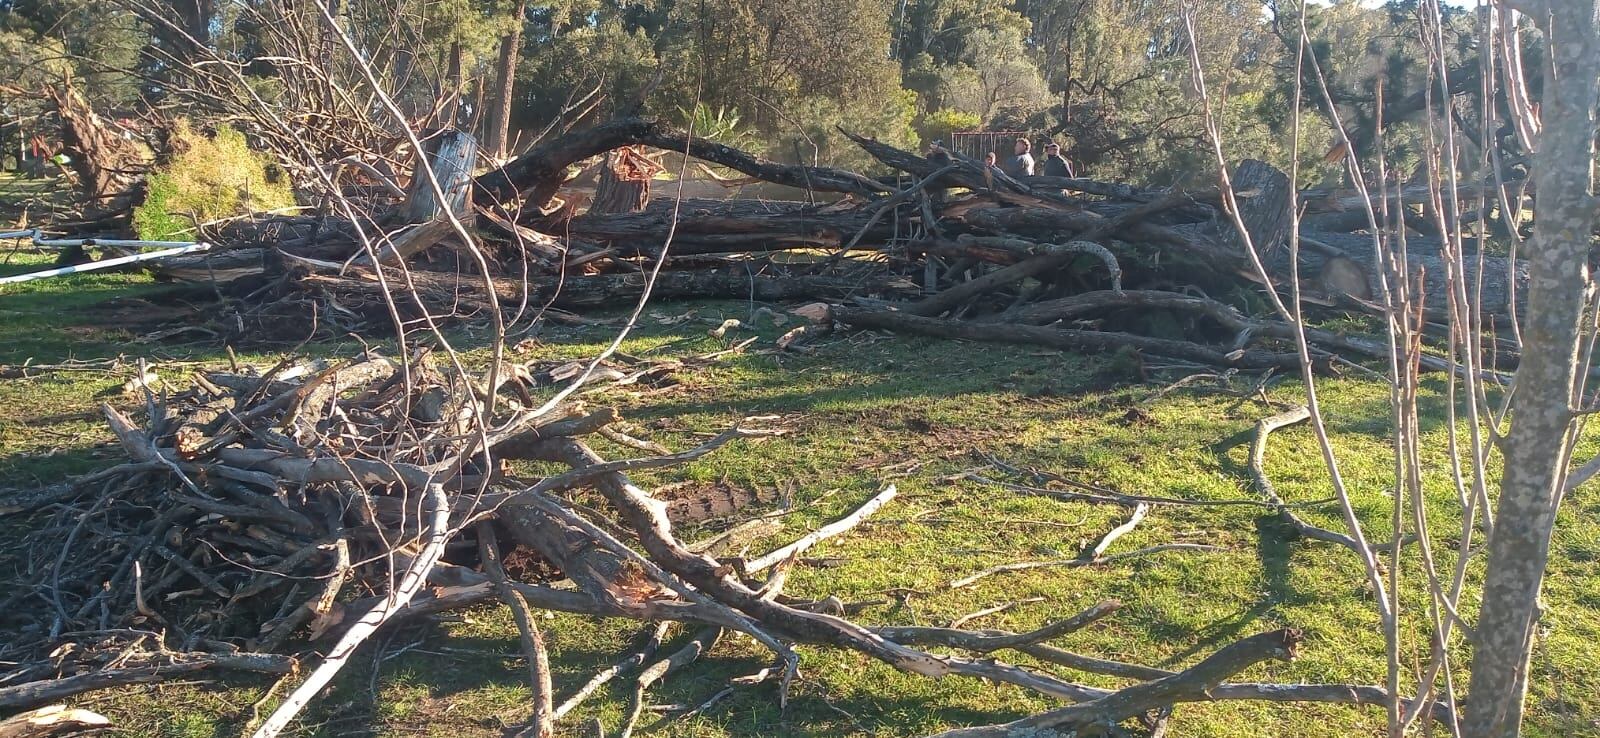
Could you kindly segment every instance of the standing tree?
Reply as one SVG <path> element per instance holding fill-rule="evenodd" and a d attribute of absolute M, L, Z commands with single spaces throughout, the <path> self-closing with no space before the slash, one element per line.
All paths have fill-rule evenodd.
<path fill-rule="evenodd" d="M 1538 194 L 1534 233 L 1528 255 L 1530 282 L 1527 313 L 1521 328 L 1524 357 L 1516 375 L 1511 425 L 1504 439 L 1505 470 L 1495 515 L 1474 650 L 1464 735 L 1470 738 L 1495 738 L 1519 734 L 1534 632 L 1540 616 L 1539 596 L 1557 511 L 1567 486 L 1567 471 L 1576 438 L 1574 425 L 1583 396 L 1579 370 L 1590 362 L 1581 353 L 1585 312 L 1592 309 L 1588 260 L 1597 216 L 1594 181 L 1597 84 L 1600 79 L 1600 3 L 1595 0 L 1554 0 L 1518 4 L 1502 0 L 1500 6 L 1535 6 L 1533 18 L 1547 40 L 1542 126 L 1536 144 L 1534 180 Z"/>
<path fill-rule="evenodd" d="M 515 73 L 520 56 L 524 23 L 527 10 L 527 0 L 515 0 L 515 6 L 509 19 L 506 33 L 501 37 L 495 74 L 494 97 L 489 110 L 490 118 L 485 144 L 487 154 L 497 159 L 504 158 L 507 154 L 510 120 L 514 102 Z"/>

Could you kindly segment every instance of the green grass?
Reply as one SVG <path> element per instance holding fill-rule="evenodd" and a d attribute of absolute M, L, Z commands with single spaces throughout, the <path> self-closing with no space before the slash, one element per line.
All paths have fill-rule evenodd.
<path fill-rule="evenodd" d="M 980 464 L 976 452 L 1128 491 L 1200 499 L 1252 497 L 1244 467 L 1249 430 L 1270 408 L 1221 393 L 1183 390 L 1146 404 L 1156 385 L 1130 385 L 1115 358 L 864 333 L 827 338 L 813 355 L 747 353 L 681 376 L 685 386 L 667 393 L 613 391 L 604 396 L 658 441 L 680 449 L 749 415 L 777 415 L 786 436 L 737 444 L 687 467 L 638 476 L 645 484 L 687 479 L 795 489 L 800 511 L 784 519 L 784 530 L 749 543 L 758 553 L 849 511 L 892 480 L 903 494 L 854 534 L 820 545 L 812 555 L 840 559 L 839 566 L 794 571 L 787 591 L 799 596 L 875 599 L 897 586 L 927 593 L 867 610 L 857 619 L 872 624 L 945 624 L 960 615 L 1003 602 L 1044 597 L 972 625 L 1023 630 L 1113 596 L 1126 606 L 1101 624 L 1058 640 L 1063 649 L 1154 665 L 1179 668 L 1242 636 L 1283 626 L 1302 627 L 1308 636 L 1299 661 L 1259 665 L 1241 678 L 1261 681 L 1382 683 L 1385 663 L 1371 599 L 1354 555 L 1328 544 L 1293 540 L 1253 508 L 1158 508 L 1111 552 L 1170 542 L 1226 545 L 1226 552 L 1159 554 L 1103 567 L 1040 570 L 992 577 L 969 589 L 948 590 L 944 582 L 998 563 L 1072 556 L 1126 518 L 1126 510 L 1024 496 L 947 477 Z M 496 736 L 527 717 L 527 694 L 514 626 L 502 608 L 485 608 L 395 629 L 365 651 L 306 717 L 309 734 Z M 772 685 L 747 687 L 701 716 L 652 729 L 658 735 L 737 736 L 923 735 L 950 726 L 1010 719 L 1051 705 L 1020 690 L 951 677 L 940 682 L 908 675 L 851 653 L 808 648 L 787 710 L 778 709 Z M 1541 736 L 1596 734 L 1600 695 L 1600 500 L 1586 489 L 1572 496 L 1559 522 L 1546 597 L 1549 613 L 1535 660 L 1528 733 Z M 0 292 L 0 363 L 114 356 L 149 357 L 165 376 L 182 376 L 162 361 L 224 362 L 221 350 L 138 343 L 140 330 L 117 323 L 113 300 L 148 299 L 163 289 L 136 277 L 84 275 Z M 13 481 L 47 480 L 112 458 L 95 408 L 103 400 L 119 401 L 124 375 L 72 374 L 0 382 L 0 471 Z M 230 678 L 212 683 L 129 689 L 79 700 L 111 716 L 133 736 L 236 735 L 267 682 Z M 1390 535 L 1385 390 L 1364 379 L 1325 380 L 1322 394 L 1358 511 L 1375 539 Z M 1184 706 L 1177 710 L 1172 735 L 1233 737 L 1379 735 L 1384 717 L 1376 708 L 1235 702 Z M 550 646 L 558 699 L 615 659 L 637 624 L 554 614 L 541 622 Z M 710 655 L 650 694 L 652 703 L 700 703 L 734 677 L 763 667 L 764 653 L 745 639 L 725 638 Z M 724 317 L 750 317 L 743 303 L 695 305 L 702 321 L 665 324 L 653 318 L 622 347 L 628 354 L 682 357 L 728 346 L 706 332 Z M 1267 465 L 1285 498 L 1310 501 L 1331 494 L 1310 432 L 1292 427 L 1275 436 Z M 1431 515 L 1440 526 L 1452 526 L 1439 384 L 1428 383 L 1424 409 Z M 611 337 L 610 328 L 549 328 L 530 358 L 591 356 Z M 604 691 L 561 724 L 565 734 L 584 735 L 596 717 L 614 732 L 625 707 L 624 690 Z M 1420 625 L 1426 596 L 1410 577 L 1407 662 L 1426 660 Z M 1268 391 L 1279 404 L 1300 401 L 1300 387 L 1290 380 Z M 1314 508 L 1305 517 L 1337 530 L 1341 524 L 1332 508 Z M 1062 672 L 1068 679 L 1114 687 L 1116 679 Z M 688 307 L 664 304 L 653 312 L 676 316 Z M 243 360 L 268 363 L 272 355 L 244 353 Z M 771 327 L 758 348 L 782 332 Z"/>

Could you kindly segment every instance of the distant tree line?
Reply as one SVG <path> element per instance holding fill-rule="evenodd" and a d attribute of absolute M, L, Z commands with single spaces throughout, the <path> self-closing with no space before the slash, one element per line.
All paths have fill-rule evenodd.
<path fill-rule="evenodd" d="M 8 116 L 25 116 L 30 87 L 70 76 L 98 110 L 181 103 L 183 59 L 229 59 L 269 102 L 296 73 L 276 57 L 334 58 L 346 52 L 321 22 L 323 13 L 333 16 L 410 115 L 473 130 L 493 154 L 508 155 L 546 135 L 638 108 L 775 159 L 868 167 L 836 125 L 909 148 L 969 129 L 1024 129 L 1059 140 L 1080 172 L 1111 179 L 1162 184 L 1205 171 L 1205 149 L 1197 102 L 1190 86 L 1180 0 L 395 0 L 113 0 L 8 0 L 0 9 L 0 79 L 7 79 Z M 1233 154 L 1289 164 L 1295 47 L 1282 29 L 1298 26 L 1296 3 L 1221 0 L 1195 4 L 1203 64 L 1228 104 L 1222 125 Z M 1354 0 L 1307 8 L 1314 49 L 1349 123 L 1372 127 L 1379 97 L 1399 101 L 1424 89 L 1424 67 L 1404 61 L 1421 57 L 1412 0 L 1370 10 Z M 1314 118 L 1301 130 L 1302 167 L 1309 177 L 1340 176 L 1328 126 Z M 1451 17 L 1455 55 L 1472 48 L 1475 20 L 1463 10 Z M 1419 138 L 1400 120 L 1386 138 L 1404 163 L 1408 140 Z M 1306 110 L 1319 110 L 1319 98 L 1305 90 Z M 371 98 L 352 77 L 350 96 Z"/>

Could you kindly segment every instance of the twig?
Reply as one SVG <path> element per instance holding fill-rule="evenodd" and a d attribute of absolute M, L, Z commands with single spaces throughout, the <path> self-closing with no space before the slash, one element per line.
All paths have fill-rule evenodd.
<path fill-rule="evenodd" d="M 1149 508 L 1148 503 L 1140 503 L 1136 507 L 1129 520 L 1122 525 L 1115 528 L 1108 532 L 1084 557 L 1093 562 L 1101 562 L 1105 550 L 1116 540 L 1134 529 L 1145 517 Z"/>
<path fill-rule="evenodd" d="M 622 660 L 598 673 L 553 710 L 552 719 L 559 720 L 580 704 L 588 697 L 615 677 L 643 663 L 656 653 L 672 624 L 669 620 L 656 623 L 648 624 L 640 632 L 641 637 L 635 639 L 637 645 L 630 654 Z"/>
<path fill-rule="evenodd" d="M 1083 558 L 1063 559 L 1009 563 L 992 567 L 951 582 L 948 586 L 953 589 L 967 587 L 980 580 L 997 574 L 1054 567 L 1074 568 L 1092 565 L 1107 564 L 1122 560 L 1156 553 L 1172 551 L 1214 552 L 1229 550 L 1225 547 L 1203 544 L 1174 543 L 1158 545 L 1096 559 Z"/>
<path fill-rule="evenodd" d="M 985 653 L 997 650 L 1046 641 L 1081 629 L 1113 613 L 1122 607 L 1119 600 L 1104 600 L 1068 618 L 1050 623 L 1035 630 L 1020 634 L 1001 631 L 965 631 L 952 628 L 934 628 L 909 626 L 897 627 L 886 626 L 872 629 L 881 636 L 897 642 L 912 643 L 937 643 Z"/>
<path fill-rule="evenodd" d="M 213 670 L 232 670 L 283 674 L 291 672 L 296 668 L 296 660 L 286 656 L 252 653 L 220 654 L 173 654 L 169 663 L 151 666 L 108 669 L 52 680 L 26 683 L 0 689 L 0 710 L 29 709 L 89 691 L 114 687 L 165 681 L 173 677 Z"/>
<path fill-rule="evenodd" d="M 509 583 L 501 562 L 500 552 L 492 525 L 486 521 L 477 525 L 480 557 L 499 597 L 511 610 L 518 629 L 522 647 L 528 666 L 533 711 L 528 724 L 518 735 L 533 738 L 550 738 L 554 733 L 554 711 L 552 705 L 552 688 L 550 667 L 542 636 L 525 601 Z"/>
<path fill-rule="evenodd" d="M 1020 600 L 1012 601 L 981 609 L 953 619 L 948 627 L 954 629 L 980 618 L 1007 611 L 1021 605 L 1045 601 L 1045 597 L 1033 597 Z"/>
<path fill-rule="evenodd" d="M 854 528 L 872 514 L 897 496 L 897 488 L 892 483 L 882 491 L 847 516 L 816 530 L 793 543 L 775 550 L 746 564 L 745 569 L 747 573 L 759 572 L 793 556 L 797 556 L 816 544 L 837 536 Z"/>
<path fill-rule="evenodd" d="M 1304 521 L 1287 506 L 1277 492 L 1265 471 L 1264 462 L 1268 439 L 1271 433 L 1281 428 L 1303 422 L 1311 418 L 1308 406 L 1300 406 L 1287 411 L 1264 418 L 1257 423 L 1250 450 L 1248 467 L 1256 487 L 1283 522 L 1291 527 L 1302 537 L 1334 543 L 1359 551 L 1358 543 L 1349 536 L 1315 526 Z"/>
<path fill-rule="evenodd" d="M 1291 661 L 1303 636 L 1299 630 L 1286 629 L 1256 635 L 1229 645 L 1192 667 L 1168 677 L 1132 686 L 1082 703 L 1045 712 L 1006 724 L 963 728 L 939 733 L 938 738 L 998 738 L 1051 731 L 1065 733 L 1075 728 L 1091 726 L 1114 726 L 1121 721 L 1152 710 L 1167 707 L 1175 703 L 1209 699 L 1209 691 L 1228 677 L 1270 657 Z"/>
<path fill-rule="evenodd" d="M 643 709 L 643 697 L 646 690 L 673 672 L 695 661 L 712 647 L 722 634 L 722 628 L 713 626 L 699 631 L 681 648 L 647 668 L 636 678 L 633 692 L 630 701 L 630 711 L 620 730 L 620 738 L 629 738 Z"/>

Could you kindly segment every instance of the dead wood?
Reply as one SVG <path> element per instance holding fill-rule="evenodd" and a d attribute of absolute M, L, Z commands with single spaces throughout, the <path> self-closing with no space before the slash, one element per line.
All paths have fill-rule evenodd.
<path fill-rule="evenodd" d="M 784 165 L 758 158 L 729 147 L 689 135 L 659 121 L 639 118 L 625 118 L 571 133 L 535 147 L 501 168 L 479 176 L 475 197 L 480 204 L 491 205 L 521 199 L 525 207 L 541 208 L 549 201 L 565 178 L 567 166 L 624 146 L 644 144 L 668 151 L 687 152 L 690 156 L 727 167 L 759 179 L 810 191 L 845 192 L 868 196 L 891 189 L 857 174 L 829 168 Z"/>
<path fill-rule="evenodd" d="M 51 504 L 65 522 L 34 534 L 33 546 L 55 558 L 38 567 L 43 579 L 25 592 L 42 607 L 5 611 L 8 626 L 25 636 L 7 651 L 38 660 L 36 678 L 0 689 L 0 707 L 28 707 L 94 688 L 153 682 L 206 669 L 247 668 L 286 673 L 297 663 L 291 655 L 245 652 L 168 654 L 164 641 L 203 627 L 216 647 L 306 653 L 323 634 L 338 636 L 326 658 L 255 732 L 266 737 L 284 729 L 362 640 L 396 619 L 414 618 L 499 600 L 518 622 L 536 702 L 526 732 L 538 736 L 604 683 L 648 662 L 671 621 L 692 625 L 700 635 L 635 678 L 631 724 L 643 709 L 644 690 L 706 652 L 716 633 L 747 633 L 775 653 L 778 664 L 740 683 L 778 679 L 780 702 L 795 668 L 795 644 L 849 649 L 923 676 L 957 675 L 1011 684 L 1088 707 L 1059 719 L 1121 721 L 1132 704 L 1157 709 L 1194 697 L 1190 682 L 1219 682 L 1256 650 L 1227 649 L 1193 669 L 1176 674 L 1064 651 L 1045 642 L 1107 617 L 1118 605 L 1110 601 L 1028 633 L 864 626 L 843 615 L 862 611 L 833 598 L 801 599 L 782 594 L 786 577 L 808 546 L 853 529 L 895 495 L 890 486 L 844 517 L 748 563 L 691 550 L 674 537 L 669 498 L 635 487 L 624 472 L 689 462 L 731 440 L 760 434 L 735 429 L 689 451 L 608 462 L 578 439 L 616 422 L 615 412 L 570 406 L 532 422 L 509 402 L 485 446 L 494 460 L 518 455 L 560 465 L 539 479 L 512 478 L 497 466 L 462 464 L 468 439 L 449 419 L 479 392 L 419 355 L 408 358 L 410 382 L 398 381 L 394 361 L 377 356 L 322 365 L 282 365 L 260 373 L 209 372 L 190 389 L 154 399 L 143 425 L 115 409 L 106 416 L 132 463 L 89 478 Z M 534 608 L 652 622 L 628 656 L 581 686 L 557 708 Z M 149 664 L 105 666 L 106 654 L 130 648 L 91 641 L 73 676 L 43 660 L 67 632 L 121 632 L 152 621 L 168 635 L 137 633 Z M 1049 663 L 1146 682 L 1114 693 L 990 659 L 928 653 L 914 643 L 985 654 L 1009 647 Z M 1368 702 L 1380 698 L 1368 687 L 1257 685 L 1218 685 L 1212 698 Z M 549 581 L 515 581 L 500 563 L 502 534 L 541 562 Z M 1105 553 L 1149 508 L 1133 501 L 1134 514 L 1074 561 L 1096 563 L 1163 550 L 1160 546 L 1117 555 Z M 598 490 L 608 509 L 597 510 L 563 496 L 583 486 Z M 495 391 L 514 396 L 515 384 L 557 372 L 525 367 Z M 458 543 L 479 555 L 466 565 L 438 560 L 440 552 Z M 187 427 L 210 439 L 179 448 L 179 431 Z M 137 544 L 106 557 L 107 536 Z M 766 582 L 750 582 L 751 574 L 773 569 Z"/>
<path fill-rule="evenodd" d="M 651 179 L 662 170 L 660 166 L 646 158 L 631 147 L 623 147 L 607 154 L 589 210 L 589 214 L 626 213 L 642 211 L 650 201 Z"/>
<path fill-rule="evenodd" d="M 110 727 L 111 721 L 103 716 L 87 710 L 72 708 L 59 704 L 27 711 L 0 720 L 0 738 L 49 738 L 106 729 Z"/>
<path fill-rule="evenodd" d="M 1209 692 L 1229 677 L 1266 659 L 1293 660 L 1303 636 L 1299 630 L 1285 629 L 1256 635 L 1227 646 L 1193 666 L 1170 676 L 1126 688 L 1101 697 L 1001 725 L 957 729 L 937 734 L 943 738 L 973 738 L 1010 736 L 1047 730 L 1065 731 L 1092 728 L 1108 728 L 1140 714 L 1179 703 L 1211 699 Z"/>
<path fill-rule="evenodd" d="M 194 653 L 184 654 L 158 655 L 155 660 L 162 662 L 154 665 L 116 668 L 57 678 L 36 681 L 0 688 L 0 709 L 29 709 L 90 691 L 139 684 L 155 683 L 207 671 L 237 671 L 278 674 L 291 673 L 298 663 L 293 658 L 271 654 L 237 653 L 227 654 Z"/>
<path fill-rule="evenodd" d="M 1206 364 L 1244 368 L 1295 368 L 1299 366 L 1298 356 L 1290 353 L 1278 353 L 1255 349 L 1229 350 L 1183 341 L 1104 331 L 1055 328 L 1005 324 L 988 324 L 923 317 L 893 310 L 870 310 L 839 307 L 834 310 L 834 317 L 842 323 L 863 328 L 875 328 L 948 338 L 997 343 L 1031 344 L 1066 350 L 1105 352 L 1126 347 L 1150 354 L 1194 361 Z"/>

